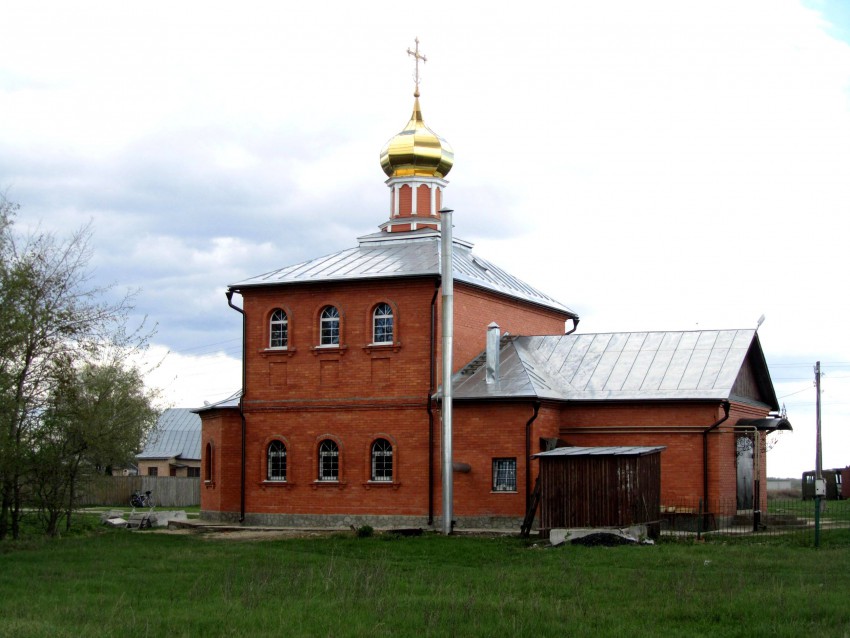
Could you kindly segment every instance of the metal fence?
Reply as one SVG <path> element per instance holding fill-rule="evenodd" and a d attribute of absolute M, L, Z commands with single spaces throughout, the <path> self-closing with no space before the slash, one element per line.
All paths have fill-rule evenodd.
<path fill-rule="evenodd" d="M 91 479 L 82 489 L 78 504 L 82 506 L 105 505 L 115 505 L 128 506 L 133 492 L 151 490 L 155 505 L 165 507 L 182 507 L 200 505 L 200 478 L 145 476 L 99 476 Z"/>
<path fill-rule="evenodd" d="M 736 509 L 735 503 L 710 503 L 708 508 L 702 500 L 694 502 L 663 506 L 660 516 L 661 537 L 675 538 L 728 537 L 756 539 L 768 537 L 785 537 L 803 544 L 818 545 L 822 538 L 832 538 L 850 541 L 850 535 L 845 531 L 850 530 L 850 500 L 820 500 L 818 509 L 818 501 L 795 498 L 769 498 L 766 508 L 760 511 Z"/>

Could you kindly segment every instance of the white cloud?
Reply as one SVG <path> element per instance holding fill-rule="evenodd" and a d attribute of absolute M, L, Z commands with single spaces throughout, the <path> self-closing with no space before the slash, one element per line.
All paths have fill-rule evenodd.
<path fill-rule="evenodd" d="M 352 245 L 356 235 L 372 232 L 387 217 L 389 200 L 377 158 L 383 143 L 404 126 L 412 105 L 412 63 L 404 51 L 418 35 L 425 55 L 421 101 L 426 122 L 453 145 L 457 157 L 445 203 L 455 208 L 456 235 L 477 242 L 477 251 L 580 312 L 583 331 L 751 327 L 760 313 L 768 316 L 760 331 L 769 364 L 850 360 L 850 339 L 842 322 L 849 306 L 841 293 L 850 189 L 850 46 L 835 37 L 829 18 L 792 0 L 689 2 L 562 2 L 557 12 L 535 3 L 433 1 L 427 8 L 393 2 L 309 4 L 148 3 L 137 8 L 103 1 L 80 5 L 36 0 L 7 8 L 0 57 L 0 187 L 23 206 L 20 222 L 67 231 L 93 218 L 98 275 L 123 287 L 141 287 L 139 309 L 160 324 L 159 341 L 178 352 L 239 337 L 239 320 L 222 299 L 225 284 Z M 809 427 L 809 406 L 788 404 L 794 427 Z M 791 475 L 813 462 L 790 452 L 783 464 Z M 784 438 L 768 458 L 783 458 Z"/>

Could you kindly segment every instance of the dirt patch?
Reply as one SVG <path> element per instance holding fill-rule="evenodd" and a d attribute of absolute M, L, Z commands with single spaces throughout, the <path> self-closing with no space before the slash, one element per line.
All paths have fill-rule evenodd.
<path fill-rule="evenodd" d="M 155 533 L 175 535 L 192 535 L 208 541 L 259 541 L 276 540 L 288 538 L 311 538 L 325 536 L 340 532 L 331 532 L 304 530 L 241 529 L 237 530 L 227 529 L 204 528 L 176 528 L 155 530 Z"/>
<path fill-rule="evenodd" d="M 323 532 L 292 530 L 240 530 L 236 531 L 222 531 L 204 532 L 200 535 L 206 540 L 233 541 L 277 540 L 287 538 L 308 538 L 326 536 L 330 534 L 329 532 Z"/>

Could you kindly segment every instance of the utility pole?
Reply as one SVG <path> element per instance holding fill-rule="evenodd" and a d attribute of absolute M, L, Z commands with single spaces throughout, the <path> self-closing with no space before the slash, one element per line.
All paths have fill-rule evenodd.
<path fill-rule="evenodd" d="M 816 408 L 816 480 L 820 481 L 822 478 L 822 449 L 821 426 L 821 396 L 820 381 L 821 375 L 819 360 L 815 365 Z"/>
<path fill-rule="evenodd" d="M 820 519 L 822 499 L 825 494 L 824 485 L 822 474 L 822 450 L 821 427 L 821 396 L 820 381 L 821 373 L 819 360 L 815 365 L 816 410 L 816 465 L 815 488 L 815 547 L 819 547 L 820 535 Z"/>

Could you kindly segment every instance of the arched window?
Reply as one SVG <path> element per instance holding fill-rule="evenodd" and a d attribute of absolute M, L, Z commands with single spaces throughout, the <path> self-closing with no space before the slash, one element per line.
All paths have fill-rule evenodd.
<path fill-rule="evenodd" d="M 371 481 L 384 481 L 391 482 L 393 479 L 393 449 L 391 443 L 385 439 L 378 439 L 372 444 L 371 453 Z"/>
<path fill-rule="evenodd" d="M 211 442 L 208 442 L 206 446 L 205 452 L 204 465 L 204 480 L 207 482 L 211 482 L 213 479 L 213 446 Z"/>
<path fill-rule="evenodd" d="M 270 320 L 270 335 L 269 348 L 286 348 L 288 345 L 288 318 L 286 314 L 283 310 L 278 308 L 273 311 Z"/>
<path fill-rule="evenodd" d="M 286 481 L 287 473 L 287 452 L 286 447 L 282 441 L 274 440 L 269 444 L 267 452 L 267 480 L 272 481 Z"/>
<path fill-rule="evenodd" d="M 380 303 L 375 309 L 373 315 L 373 343 L 392 343 L 394 338 L 393 323 L 393 315 L 392 308 L 386 303 Z"/>
<path fill-rule="evenodd" d="M 340 316 L 336 307 L 332 306 L 327 306 L 321 311 L 320 328 L 320 345 L 339 345 L 340 339 Z"/>
<path fill-rule="evenodd" d="M 318 478 L 319 481 L 337 481 L 339 478 L 339 450 L 337 444 L 333 440 L 325 439 L 320 443 L 318 453 L 319 457 Z"/>

